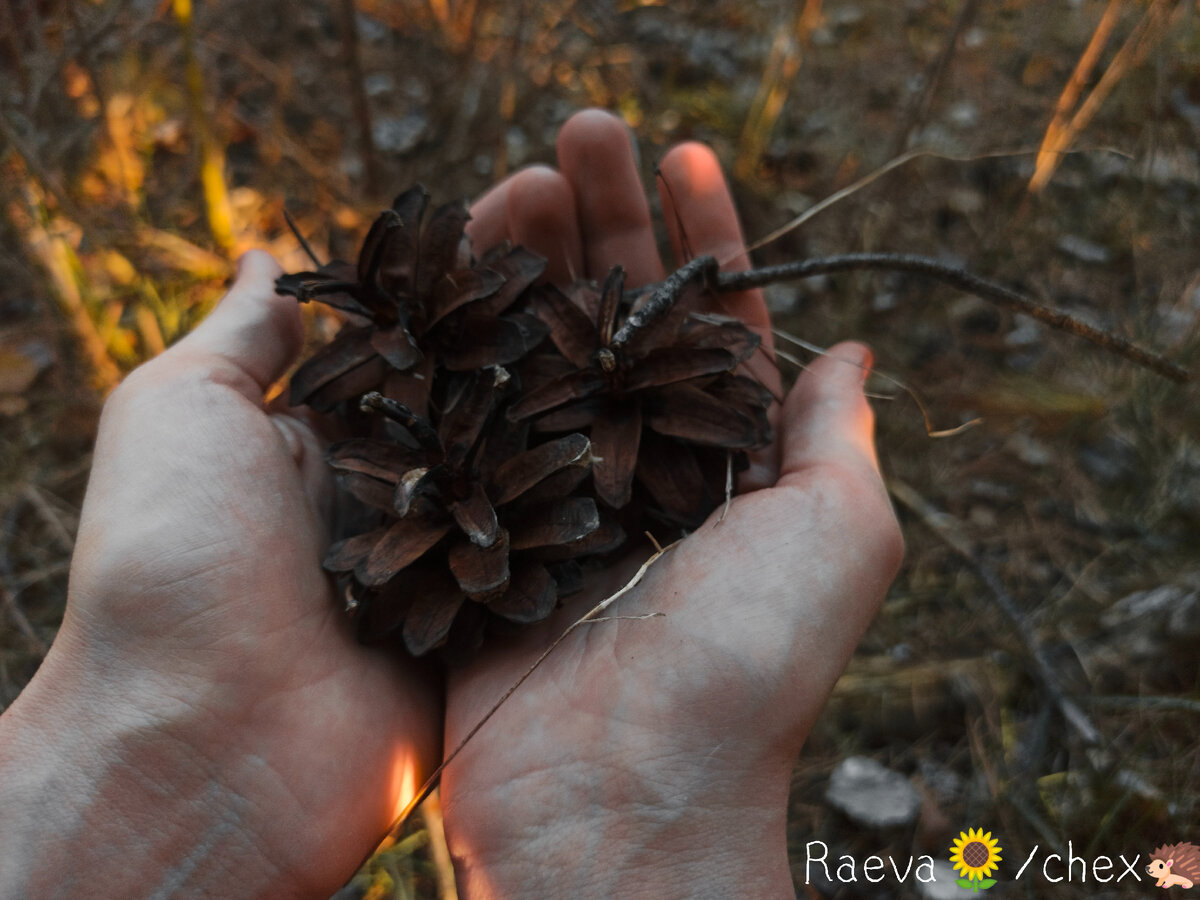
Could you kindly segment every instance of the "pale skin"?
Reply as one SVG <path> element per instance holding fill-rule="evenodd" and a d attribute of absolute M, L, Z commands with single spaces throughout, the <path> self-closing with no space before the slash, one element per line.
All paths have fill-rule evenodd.
<path fill-rule="evenodd" d="M 229 295 L 196 332 L 126 380 L 105 407 L 72 570 L 66 619 L 46 662 L 0 723 L 0 896 L 65 896 L 84 885 L 95 896 L 323 897 L 337 889 L 386 826 L 398 800 L 397 767 L 408 760 L 423 774 L 463 735 L 556 635 L 631 573 L 652 549 L 635 542 L 627 563 L 546 622 L 439 681 L 428 670 L 354 644 L 320 568 L 331 487 L 318 438 L 303 418 L 263 407 L 261 397 L 299 350 L 300 324 L 293 300 L 272 293 L 278 266 L 264 254 L 249 254 Z M 897 569 L 903 548 L 872 448 L 873 419 L 860 388 L 870 354 L 858 344 L 841 344 L 804 374 L 775 415 L 779 440 L 756 458 L 722 524 L 713 519 L 656 563 L 609 615 L 663 614 L 587 625 L 562 644 L 444 773 L 446 830 L 463 896 L 794 896 L 784 843 L 787 785 L 795 756 Z M 634 285 L 663 274 L 624 124 L 592 110 L 571 119 L 559 135 L 559 166 L 517 173 L 478 202 L 469 231 L 478 250 L 506 237 L 548 256 L 551 278 L 602 277 L 613 262 L 624 264 Z M 739 225 L 718 165 L 708 149 L 686 143 L 662 160 L 692 251 L 744 266 Z M 721 308 L 765 333 L 767 314 L 760 295 L 725 297 Z M 762 356 L 753 365 L 761 378 L 775 377 Z"/>

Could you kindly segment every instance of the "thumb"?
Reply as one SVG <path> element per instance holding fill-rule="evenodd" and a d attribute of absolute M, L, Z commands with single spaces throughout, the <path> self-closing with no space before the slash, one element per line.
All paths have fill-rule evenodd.
<path fill-rule="evenodd" d="M 174 359 L 195 355 L 219 357 L 231 363 L 253 380 L 261 394 L 285 372 L 298 353 L 303 342 L 303 331 L 296 300 L 276 294 L 274 283 L 283 270 L 271 255 L 263 251 L 251 250 L 239 259 L 236 280 L 224 298 L 201 324 L 164 354 Z"/>
<path fill-rule="evenodd" d="M 834 465 L 863 483 L 876 485 L 886 498 L 874 445 L 874 415 L 864 395 L 862 386 L 873 362 L 871 351 L 864 345 L 847 341 L 831 348 L 804 372 L 785 400 L 781 425 L 782 449 L 780 484 L 804 482 L 814 470 Z"/>

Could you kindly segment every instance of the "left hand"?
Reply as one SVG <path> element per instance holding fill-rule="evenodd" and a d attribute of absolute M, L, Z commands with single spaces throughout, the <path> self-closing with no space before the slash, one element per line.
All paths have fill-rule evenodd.
<path fill-rule="evenodd" d="M 320 564 L 325 551 L 331 484 L 320 441 L 303 418 L 264 408 L 263 392 L 286 371 L 299 350 L 303 334 L 296 302 L 273 291 L 280 267 L 264 252 L 245 255 L 231 292 L 192 334 L 127 377 L 105 404 L 71 572 L 68 605 L 62 628 L 40 672 L 0 721 L 0 895 L 34 897 L 61 892 L 79 876 L 79 891 L 92 896 L 133 896 L 164 892 L 211 896 L 327 896 L 346 881 L 395 814 L 405 765 L 419 785 L 440 745 L 440 699 L 418 666 L 356 644 Z"/>

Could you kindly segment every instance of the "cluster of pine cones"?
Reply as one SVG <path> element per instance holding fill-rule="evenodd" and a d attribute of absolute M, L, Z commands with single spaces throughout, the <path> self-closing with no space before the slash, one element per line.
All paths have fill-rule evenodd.
<path fill-rule="evenodd" d="M 646 300 L 645 291 L 624 291 L 622 271 L 615 267 L 602 286 L 580 281 L 564 290 L 539 282 L 546 261 L 521 247 L 500 246 L 474 260 L 463 232 L 469 216 L 465 202 L 441 205 L 424 222 L 429 196 L 417 185 L 402 194 L 371 226 L 355 265 L 338 261 L 277 279 L 278 292 L 329 305 L 345 314 L 346 322 L 334 339 L 299 368 L 290 382 L 291 403 L 338 414 L 353 437 L 331 445 L 327 457 L 342 488 L 358 500 L 325 560 L 365 641 L 398 635 L 416 657 L 439 647 L 460 658 L 479 646 L 488 632 L 506 632 L 549 616 L 561 597 L 580 588 L 586 567 L 623 547 L 627 535 L 651 531 L 669 538 L 696 527 L 725 499 L 728 474 L 744 466 L 746 451 L 767 445 L 772 436 L 766 413 L 772 397 L 760 383 L 733 371 L 758 349 L 759 338 L 738 321 L 700 312 L 703 285 L 691 284 L 676 298 Z"/>

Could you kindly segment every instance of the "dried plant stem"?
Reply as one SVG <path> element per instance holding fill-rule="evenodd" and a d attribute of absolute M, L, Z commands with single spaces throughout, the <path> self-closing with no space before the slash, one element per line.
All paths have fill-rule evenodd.
<path fill-rule="evenodd" d="M 430 852 L 434 862 L 435 878 L 437 885 L 438 900 L 457 900 L 458 895 L 452 861 L 445 835 L 442 809 L 439 793 L 435 790 L 428 798 L 421 810 L 429 837 Z"/>
<path fill-rule="evenodd" d="M 1139 346 L 1132 342 L 1089 325 L 1065 313 L 1040 305 L 1028 297 L 1001 284 L 981 277 L 964 269 L 946 265 L 929 258 L 903 254 L 879 253 L 854 253 L 827 257 L 819 257 L 792 263 L 739 272 L 722 272 L 717 279 L 717 291 L 741 291 L 783 281 L 848 270 L 871 269 L 911 272 L 942 281 L 987 300 L 1020 312 L 1058 329 L 1085 339 L 1177 383 L 1187 383 L 1191 377 L 1187 370 L 1159 354 Z"/>
<path fill-rule="evenodd" d="M 892 153 L 899 153 L 906 145 L 913 131 L 925 122 L 934 97 L 945 75 L 952 63 L 961 36 L 975 18 L 980 5 L 980 0 L 965 0 L 947 37 L 942 50 L 930 66 L 921 92 L 911 105 L 904 125 L 897 133 Z"/>
<path fill-rule="evenodd" d="M 429 777 L 392 824 L 379 846 L 385 846 L 394 843 L 399 832 L 411 814 L 439 784 L 442 773 L 501 707 L 572 633 L 582 626 L 602 620 L 601 614 L 640 583 L 651 566 L 681 541 L 676 541 L 663 548 L 655 542 L 656 549 L 624 586 L 597 604 L 563 631 L 561 635 L 552 642 L 470 730 Z"/>
<path fill-rule="evenodd" d="M 1170 12 L 1171 0 L 1154 0 L 1116 54 L 1099 80 L 1070 119 L 1066 119 L 1109 36 L 1123 5 L 1123 0 L 1111 0 L 1060 99 L 1054 117 L 1048 127 L 1038 154 L 1035 171 L 1028 186 L 1029 193 L 1038 193 L 1048 184 L 1058 166 L 1062 154 L 1087 127 L 1105 100 L 1128 71 L 1140 63 L 1165 32 L 1173 17 Z"/>
<path fill-rule="evenodd" d="M 822 0 L 806 0 L 803 9 L 795 14 L 793 22 L 778 27 L 756 94 L 752 102 L 739 142 L 738 153 L 734 168 L 738 178 L 748 178 L 757 166 L 771 132 L 786 102 L 791 85 L 799 71 L 803 58 L 802 47 L 806 44 L 821 18 Z"/>
<path fill-rule="evenodd" d="M 225 178 L 225 155 L 212 133 L 207 117 L 203 76 L 196 52 L 196 40 L 192 0 L 173 0 L 173 8 L 183 41 L 185 73 L 191 124 L 200 146 L 200 173 L 209 227 L 214 240 L 223 250 L 230 253 L 234 251 L 233 215 Z"/>
<path fill-rule="evenodd" d="M 50 278 L 53 293 L 91 367 L 95 386 L 106 394 L 120 381 L 121 373 L 93 316 L 87 301 L 82 266 L 68 236 L 74 226 L 63 217 L 53 217 L 44 200 L 44 188 L 35 177 L 26 176 L 23 193 L 25 205 L 15 201 L 9 204 L 9 215 L 23 235 L 29 255 L 39 261 Z"/>
<path fill-rule="evenodd" d="M 359 41 L 355 0 L 340 0 L 338 7 L 341 18 L 343 53 L 350 83 L 350 90 L 354 116 L 357 124 L 367 193 L 374 192 L 379 182 L 372 118 L 366 93 Z"/>
<path fill-rule="evenodd" d="M 1002 612 L 1009 620 L 1033 662 L 1033 672 L 1066 721 L 1088 745 L 1100 743 L 1101 736 L 1084 711 L 1069 697 L 1036 636 L 1033 627 L 991 567 L 984 563 L 961 536 L 963 528 L 951 515 L 937 508 L 909 485 L 895 478 L 887 480 L 889 493 L 966 563 L 993 596 Z"/>
<path fill-rule="evenodd" d="M 915 148 L 896 157 L 805 210 L 793 219 L 746 247 L 747 253 L 761 248 L 784 236 L 847 197 L 861 190 L 888 173 L 918 158 L 927 157 L 955 162 L 974 162 L 987 159 L 1004 158 L 1033 154 L 1038 151 L 1032 148 L 967 155 L 949 154 L 926 148 Z M 722 265 L 726 265 L 742 253 L 740 252 L 720 261 Z M 1063 154 L 1084 151 L 1080 150 L 1064 150 Z"/>

